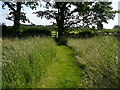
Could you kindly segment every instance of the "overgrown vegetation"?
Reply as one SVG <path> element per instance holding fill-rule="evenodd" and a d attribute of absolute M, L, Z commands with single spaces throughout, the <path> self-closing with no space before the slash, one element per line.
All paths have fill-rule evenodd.
<path fill-rule="evenodd" d="M 22 39 L 8 39 L 3 39 L 3 69 L 2 67 L 3 75 L 2 80 L 3 88 L 38 88 L 36 87 L 43 88 L 61 88 L 65 87 L 67 88 L 71 87 L 76 87 L 81 83 L 79 82 L 81 79 L 83 74 L 81 68 L 79 68 L 79 64 L 76 62 L 74 57 L 73 56 L 73 52 L 69 47 L 65 46 L 57 46 L 55 42 L 51 38 L 47 37 L 28 37 L 30 38 Z"/>
<path fill-rule="evenodd" d="M 115 37 L 117 34 L 117 37 L 120 33 L 120 29 L 104 29 L 100 30 L 89 28 L 69 28 L 67 31 L 67 35 L 68 37 L 81 38 L 87 38 L 92 37 L 99 36 L 103 35 L 101 36 L 109 36 L 107 35 L 112 36 L 114 35 Z"/>
<path fill-rule="evenodd" d="M 20 33 L 20 38 L 15 37 L 12 35 L 13 29 L 11 26 L 3 26 L 3 62 L 3 70 L 2 68 L 3 74 L 3 88 L 13 88 L 18 87 L 16 88 L 37 87 L 48 87 L 52 88 L 56 87 L 60 88 L 65 87 L 90 87 L 94 88 L 106 87 L 119 88 L 120 78 L 119 74 L 120 74 L 119 70 L 120 68 L 120 63 L 118 59 L 119 48 L 118 45 L 120 38 L 120 30 L 118 29 L 103 30 L 99 30 L 83 28 L 70 28 L 66 30 L 63 37 L 56 44 L 54 40 L 50 37 L 42 37 L 45 36 L 52 36 L 57 39 L 57 30 L 56 32 L 57 27 L 55 26 L 21 26 L 20 30 L 21 34 Z M 75 57 L 73 57 L 72 52 L 67 49 L 63 47 L 64 48 L 58 48 L 62 46 L 60 45 L 67 45 L 73 48 L 75 52 Z M 82 71 L 82 69 L 84 72 L 84 77 Z M 6 38 L 8 37 L 12 37 L 14 38 Z M 61 71 L 58 74 L 57 71 Z M 54 81 L 48 81 L 52 79 Z M 61 46 L 57 46 L 57 44 L 59 45 Z M 83 79 L 82 81 L 82 77 L 83 75 Z M 78 72 L 75 74 L 73 73 Z M 73 70 L 71 69 L 74 68 Z"/>
<path fill-rule="evenodd" d="M 120 29 L 104 29 L 100 30 L 89 28 L 75 28 L 71 27 L 67 29 L 66 29 L 64 33 L 64 36 L 62 37 L 68 37 L 81 38 L 85 38 L 97 36 L 104 35 L 104 36 L 108 35 L 112 35 L 117 36 L 115 35 L 119 36 L 120 32 Z M 56 38 L 58 37 L 57 26 L 53 25 L 49 26 L 21 26 L 20 29 L 20 37 L 24 37 L 35 36 L 44 36 L 42 35 L 47 36 L 52 36 Z M 2 36 L 5 37 L 14 37 L 13 33 L 14 31 L 12 26 L 7 26 L 3 25 L 2 28 Z M 60 41 L 61 43 L 61 40 Z"/>
<path fill-rule="evenodd" d="M 84 70 L 85 75 L 84 78 L 79 87 L 100 88 L 120 88 L 120 65 L 119 56 L 118 56 L 120 51 L 119 50 L 119 44 L 120 42 L 115 37 L 109 36 L 98 36 L 100 37 L 96 37 L 87 39 L 74 39 L 72 38 L 68 40 L 68 45 L 73 48 L 75 52 L 75 56 L 79 63 L 82 64 L 82 67 Z"/>
<path fill-rule="evenodd" d="M 9 38 L 7 39 L 3 39 L 3 59 L 2 76 L 2 80 L 3 88 L 20 88 L 37 87 L 36 85 L 38 84 L 42 76 L 46 73 L 46 69 L 48 65 L 52 64 L 52 62 L 54 62 L 56 55 L 56 45 L 54 41 L 50 38 L 44 37 L 29 37 L 29 38 L 21 40 L 22 39 L 11 39 L 11 42 Z"/>
<path fill-rule="evenodd" d="M 9 12 L 6 19 L 14 21 L 14 26 L 5 26 L 4 23 L 2 27 L 3 45 L 3 52 L 2 50 L 3 58 L 2 60 L 3 64 L 2 72 L 3 70 L 3 78 L 2 82 L 3 84 L 3 88 L 32 88 L 36 87 L 45 88 L 74 88 L 79 87 L 106 88 L 120 88 L 120 63 L 118 59 L 120 38 L 120 29 L 110 29 L 112 30 L 103 29 L 103 23 L 108 23 L 109 19 L 114 19 L 116 13 L 120 13 L 115 10 L 114 11 L 112 5 L 111 7 L 112 2 L 63 2 L 51 2 L 40 1 L 36 2 L 14 2 L 12 0 L 9 2 L 2 2 L 2 8 L 5 9 L 6 4 Z M 31 26 L 19 24 L 21 20 L 24 24 L 27 20 L 30 23 L 29 19 L 26 16 L 24 9 L 25 5 L 35 11 L 31 14 L 36 14 L 36 16 L 41 18 L 45 18 L 49 20 L 55 20 L 56 22 L 50 21 L 54 24 L 50 26 L 37 26 L 31 22 Z M 37 6 L 44 8 L 44 10 L 40 9 L 36 11 Z M 74 53 L 73 51 L 71 48 L 74 48 Z M 54 40 L 50 37 L 54 37 Z M 46 3 L 43 5 L 42 3 Z M 57 43 L 56 45 L 55 40 Z"/>

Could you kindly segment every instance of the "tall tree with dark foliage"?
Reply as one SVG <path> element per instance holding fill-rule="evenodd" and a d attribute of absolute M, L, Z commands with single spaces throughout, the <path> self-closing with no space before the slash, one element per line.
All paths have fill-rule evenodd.
<path fill-rule="evenodd" d="M 22 12 L 21 9 L 23 8 L 23 4 L 24 5 L 31 8 L 32 9 L 36 9 L 36 6 L 38 6 L 38 3 L 36 2 L 20 2 L 11 1 L 7 2 L 4 2 L 2 6 L 3 10 L 7 4 L 8 8 L 9 8 L 9 14 L 7 18 L 5 19 L 12 20 L 14 23 L 14 34 L 19 36 L 20 22 L 21 21 L 25 23 L 26 21 L 30 22 L 28 18 L 26 17 L 25 12 Z"/>
<path fill-rule="evenodd" d="M 114 18 L 116 11 L 111 10 L 113 9 L 110 5 L 113 3 L 111 2 L 55 2 L 51 3 L 47 2 L 46 5 L 47 10 L 43 11 L 38 11 L 34 13 L 37 14 L 37 17 L 44 17 L 48 19 L 52 19 L 57 21 L 52 23 L 56 23 L 58 27 L 58 39 L 60 39 L 64 34 L 67 27 L 78 26 L 82 25 L 83 26 L 92 27 L 100 29 L 104 28 L 103 27 L 103 23 L 108 23 L 109 18 L 110 19 L 114 19 Z M 73 6 L 74 8 L 74 9 L 72 8 Z M 48 9 L 51 8 L 53 9 Z"/>

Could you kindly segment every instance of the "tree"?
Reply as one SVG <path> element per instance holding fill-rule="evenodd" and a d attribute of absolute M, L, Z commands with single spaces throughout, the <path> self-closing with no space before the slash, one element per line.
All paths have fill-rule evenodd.
<path fill-rule="evenodd" d="M 38 17 L 42 17 L 40 18 L 44 17 L 48 19 L 54 19 L 56 20 L 56 24 L 58 27 L 58 39 L 59 39 L 63 36 L 66 31 L 65 31 L 67 27 L 77 26 L 81 25 L 89 27 L 92 26 L 90 27 L 95 27 L 99 29 L 102 29 L 103 28 L 103 24 L 102 24 L 103 22 L 108 23 L 107 21 L 110 19 L 113 19 L 115 15 L 116 11 L 113 11 L 111 5 L 110 7 L 111 3 L 112 2 L 55 2 L 51 3 L 47 2 L 46 5 L 47 10 L 43 11 L 38 11 L 33 13 L 38 15 L 36 16 Z M 71 11 L 71 7 L 75 6 L 73 7 L 76 7 L 72 10 Z M 52 9 L 53 10 L 48 10 L 49 8 L 50 6 Z M 54 21 L 53 23 L 55 23 Z"/>
<path fill-rule="evenodd" d="M 118 25 L 114 25 L 113 29 L 120 29 L 120 26 Z"/>
<path fill-rule="evenodd" d="M 11 1 L 7 2 L 4 2 L 2 6 L 3 10 L 6 4 L 7 5 L 9 9 L 10 12 L 9 13 L 8 17 L 5 19 L 12 20 L 14 23 L 14 31 L 15 35 L 17 32 L 17 35 L 19 35 L 20 21 L 20 20 L 25 23 L 26 21 L 30 22 L 28 18 L 26 16 L 24 12 L 21 12 L 21 10 L 23 7 L 23 5 L 27 5 L 26 6 L 31 8 L 32 9 L 36 9 L 36 6 L 39 4 L 36 2 L 18 2 Z"/>

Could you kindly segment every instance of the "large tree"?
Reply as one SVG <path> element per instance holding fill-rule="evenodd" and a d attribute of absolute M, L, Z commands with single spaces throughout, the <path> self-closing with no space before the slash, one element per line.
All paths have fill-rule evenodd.
<path fill-rule="evenodd" d="M 48 19 L 52 19 L 56 20 L 56 24 L 58 27 L 58 39 L 59 39 L 63 36 L 65 31 L 67 27 L 83 25 L 83 26 L 94 27 L 100 29 L 104 28 L 103 27 L 103 22 L 107 24 L 109 19 L 113 19 L 115 15 L 116 11 L 113 11 L 111 5 L 110 7 L 111 3 L 112 2 L 55 2 L 51 3 L 46 3 L 46 6 L 47 10 L 43 11 L 38 11 L 34 13 L 37 14 L 38 17 L 44 17 Z M 52 8 L 53 9 L 48 9 L 48 8 Z M 74 10 L 73 8 L 74 6 Z M 53 23 L 55 23 L 54 21 Z"/>
<path fill-rule="evenodd" d="M 23 6 L 31 7 L 29 8 L 34 9 L 36 9 L 36 7 L 38 4 L 38 2 L 17 2 L 10 0 L 12 1 L 6 2 L 4 2 L 2 6 L 2 7 L 4 10 L 6 5 L 7 5 L 9 9 L 9 14 L 7 18 L 5 19 L 12 20 L 14 23 L 14 32 L 16 35 L 16 32 L 19 32 L 20 25 L 20 21 L 24 22 L 25 24 L 26 21 L 30 22 L 28 18 L 26 17 L 25 12 L 22 12 L 21 8 L 22 10 Z"/>

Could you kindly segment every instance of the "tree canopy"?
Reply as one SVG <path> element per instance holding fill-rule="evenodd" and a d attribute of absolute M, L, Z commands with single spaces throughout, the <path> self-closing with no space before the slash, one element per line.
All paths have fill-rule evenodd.
<path fill-rule="evenodd" d="M 109 18 L 110 19 L 113 19 L 115 15 L 116 11 L 111 10 L 113 9 L 110 5 L 113 3 L 111 2 L 55 2 L 55 1 L 51 3 L 49 2 L 47 2 L 46 5 L 47 10 L 43 11 L 42 12 L 41 10 L 34 13 L 37 14 L 37 17 L 42 17 L 40 18 L 44 17 L 48 19 L 53 19 L 57 21 L 52 23 L 56 23 L 58 27 L 58 36 L 60 36 L 64 34 L 64 32 L 65 28 L 73 26 L 84 26 L 100 29 L 104 28 L 103 27 L 103 23 L 108 23 Z M 49 11 L 49 8 L 53 8 L 51 9 Z M 74 10 L 73 8 L 74 6 Z"/>
<path fill-rule="evenodd" d="M 14 30 L 16 34 L 16 31 L 19 31 L 20 21 L 24 22 L 25 23 L 27 21 L 30 23 L 29 19 L 26 17 L 26 13 L 21 11 L 22 7 L 23 9 L 23 5 L 24 5 L 31 8 L 32 9 L 36 9 L 36 6 L 38 6 L 38 2 L 16 2 L 12 0 L 8 2 L 4 2 L 2 5 L 2 7 L 4 10 L 6 5 L 7 5 L 9 9 L 10 12 L 9 13 L 8 17 L 5 19 L 12 20 L 14 23 Z"/>
<path fill-rule="evenodd" d="M 103 27 L 103 23 L 108 23 L 108 20 L 113 19 L 114 19 L 116 13 L 110 5 L 113 3 L 111 2 L 96 2 L 98 1 L 92 2 L 56 2 L 57 0 L 52 1 L 54 2 L 47 2 L 45 1 L 47 0 L 42 0 L 46 2 L 46 6 L 45 5 L 46 10 L 40 10 L 36 12 L 33 13 L 37 15 L 37 17 L 42 17 L 40 18 L 46 17 L 44 18 L 53 20 L 57 21 L 52 23 L 58 26 L 58 38 L 62 36 L 65 32 L 66 28 L 71 27 L 80 27 L 80 26 L 93 28 L 102 29 Z M 14 28 L 15 30 L 19 30 L 20 22 L 20 20 L 25 23 L 26 21 L 30 22 L 28 18 L 26 16 L 25 12 L 20 10 L 22 9 L 24 5 L 31 8 L 32 9 L 37 9 L 35 8 L 41 4 L 37 3 L 41 1 L 35 2 L 15 2 L 12 0 L 8 2 L 4 2 L 3 7 L 3 9 L 5 5 L 7 5 L 10 11 L 8 16 L 7 19 L 15 21 L 14 22 Z"/>

